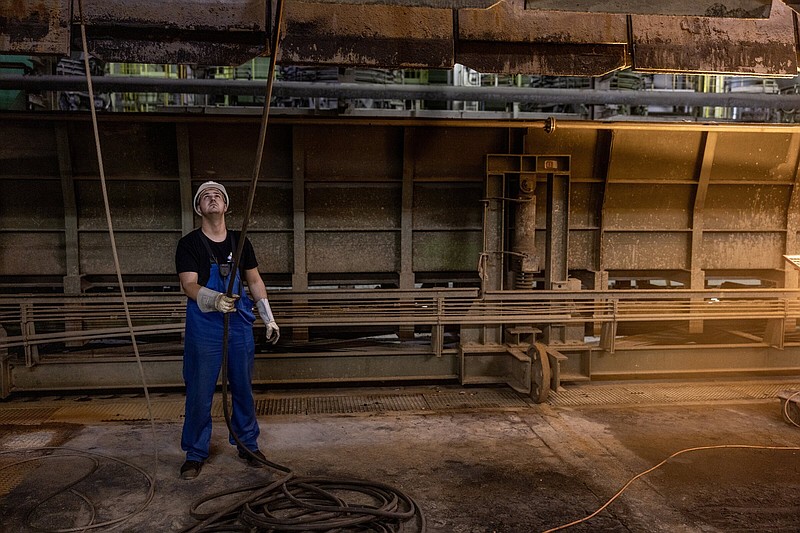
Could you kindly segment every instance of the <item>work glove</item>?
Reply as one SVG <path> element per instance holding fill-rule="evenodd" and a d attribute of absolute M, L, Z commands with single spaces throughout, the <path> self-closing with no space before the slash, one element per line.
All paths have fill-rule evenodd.
<path fill-rule="evenodd" d="M 205 313 L 214 311 L 218 311 L 224 313 L 229 313 L 235 311 L 236 300 L 240 297 L 238 295 L 228 296 L 223 293 L 205 287 L 201 287 L 197 299 L 197 304 L 201 311 Z"/>
<path fill-rule="evenodd" d="M 263 298 L 257 302 L 257 307 L 260 315 L 266 326 L 266 337 L 267 341 L 276 344 L 280 336 L 280 329 L 275 321 L 267 298 Z"/>

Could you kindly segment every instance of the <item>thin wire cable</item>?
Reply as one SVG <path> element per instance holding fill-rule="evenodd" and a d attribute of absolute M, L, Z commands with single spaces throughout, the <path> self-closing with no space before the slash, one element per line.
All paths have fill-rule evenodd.
<path fill-rule="evenodd" d="M 49 459 L 72 457 L 90 458 L 95 462 L 91 472 L 60 490 L 57 494 L 72 489 L 75 484 L 91 475 L 97 468 L 98 461 L 94 458 L 100 458 L 119 463 L 139 472 L 149 485 L 144 501 L 135 509 L 125 516 L 115 519 L 83 526 L 53 530 L 47 530 L 37 527 L 35 529 L 49 533 L 72 533 L 80 531 L 94 530 L 102 528 L 111 529 L 123 523 L 142 511 L 149 505 L 154 496 L 155 479 L 147 471 L 127 461 L 100 453 L 64 447 L 42 447 L 17 450 L 0 451 L 0 455 L 6 455 L 39 452 L 50 452 L 50 454 L 9 463 L 0 467 L 0 471 L 22 464 Z M 53 495 L 36 504 L 37 508 L 56 495 Z M 35 509 L 28 514 L 29 518 Z"/>
<path fill-rule="evenodd" d="M 783 411 L 784 417 L 788 422 L 797 427 L 800 428 L 800 423 L 792 418 L 790 412 L 790 408 L 791 402 L 795 397 L 800 396 L 800 391 L 795 392 L 786 399 L 783 407 Z M 800 410 L 797 411 L 800 412 Z"/>
<path fill-rule="evenodd" d="M 158 462 L 158 451 L 155 424 L 152 405 L 142 363 L 122 275 L 113 226 L 105 174 L 103 155 L 100 140 L 98 122 L 94 102 L 94 92 L 90 67 L 88 46 L 82 0 L 77 0 L 80 19 L 80 29 L 84 60 L 84 64 L 89 96 L 89 102 L 101 187 L 112 254 L 122 302 L 133 349 L 143 389 L 151 427 L 153 448 L 153 480 L 157 476 Z M 155 483 L 150 484 L 151 498 L 155 490 Z"/>
<path fill-rule="evenodd" d="M 721 445 L 705 446 L 683 449 L 674 453 L 656 465 L 634 476 L 615 494 L 604 504 L 591 514 L 583 518 L 547 530 L 541 533 L 550 533 L 568 528 L 590 520 L 596 516 L 612 504 L 622 493 L 626 491 L 633 482 L 666 464 L 670 460 L 680 455 L 691 452 L 722 449 L 746 449 L 767 450 L 790 451 L 800 451 L 800 447 L 788 446 L 770 446 L 754 445 L 735 444 L 731 445 Z"/>

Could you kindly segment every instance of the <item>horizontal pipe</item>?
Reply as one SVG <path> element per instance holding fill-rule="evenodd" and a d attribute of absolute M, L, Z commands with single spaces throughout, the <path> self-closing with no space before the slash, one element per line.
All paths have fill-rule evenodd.
<path fill-rule="evenodd" d="M 470 101 L 543 104 L 608 105 L 649 105 L 703 107 L 730 107 L 788 109 L 800 108 L 800 94 L 732 93 L 712 93 L 677 91 L 635 91 L 613 90 L 526 88 L 514 87 L 475 87 L 420 85 L 335 83 L 276 81 L 273 90 L 274 97 L 368 99 L 391 100 Z M 143 92 L 251 96 L 264 96 L 266 83 L 262 80 L 178 79 L 111 76 L 100 76 L 92 79 L 97 92 Z M 0 89 L 38 91 L 86 91 L 86 81 L 83 76 L 44 76 L 0 75 Z"/>

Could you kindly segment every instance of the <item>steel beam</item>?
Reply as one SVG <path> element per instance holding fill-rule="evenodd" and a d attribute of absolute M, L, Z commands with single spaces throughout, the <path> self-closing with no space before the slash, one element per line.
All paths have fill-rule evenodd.
<path fill-rule="evenodd" d="M 51 54 L 68 57 L 70 49 L 70 0 L 8 0 L 0 2 L 0 53 L 21 54 Z"/>
<path fill-rule="evenodd" d="M 748 19 L 769 18 L 773 0 L 662 0 L 655 2 L 648 0 L 601 0 L 588 2 L 575 0 L 566 1 L 560 0 L 525 0 L 526 9 L 535 10 L 601 13 L 612 13 L 654 15 L 706 17 L 721 18 L 743 18 Z"/>
<path fill-rule="evenodd" d="M 798 70 L 797 54 L 793 12 L 783 2 L 775 1 L 769 20 L 741 20 L 734 23 L 721 19 L 694 17 L 664 17 L 633 15 L 631 21 L 633 68 L 638 71 L 653 72 L 682 72 L 731 74 L 738 73 L 778 77 L 796 77 Z"/>
<path fill-rule="evenodd" d="M 453 28 L 452 13 L 446 10 L 415 7 L 401 7 L 390 5 L 331 5 L 323 3 L 299 2 L 288 2 L 286 9 L 286 35 L 281 44 L 278 60 L 281 64 L 310 65 L 340 65 L 370 67 L 405 68 L 450 68 L 454 64 L 453 51 Z"/>
<path fill-rule="evenodd" d="M 627 52 L 627 29 L 625 17 L 620 15 L 584 14 L 526 11 L 522 0 L 511 0 L 497 3 L 488 9 L 465 9 L 457 12 L 457 37 L 455 61 L 480 72 L 515 73 L 534 73 L 544 75 L 597 76 L 627 67 L 630 63 Z"/>

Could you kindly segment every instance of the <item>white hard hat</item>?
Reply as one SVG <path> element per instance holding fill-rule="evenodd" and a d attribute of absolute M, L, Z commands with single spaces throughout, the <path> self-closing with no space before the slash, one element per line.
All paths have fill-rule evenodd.
<path fill-rule="evenodd" d="M 194 197 L 193 205 L 194 209 L 197 214 L 203 216 L 199 209 L 199 202 L 201 193 L 206 190 L 211 188 L 216 189 L 220 191 L 224 197 L 226 207 L 230 206 L 229 205 L 229 197 L 226 190 L 224 186 L 216 182 L 212 181 L 207 181 L 200 185 Z"/>

